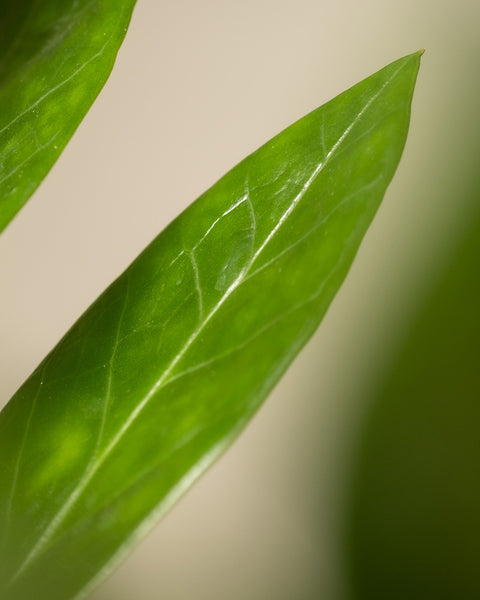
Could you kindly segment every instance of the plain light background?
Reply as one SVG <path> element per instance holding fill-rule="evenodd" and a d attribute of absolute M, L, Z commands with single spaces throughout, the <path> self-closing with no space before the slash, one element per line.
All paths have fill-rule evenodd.
<path fill-rule="evenodd" d="M 351 435 L 363 408 L 354 401 L 382 365 L 384 344 L 396 339 L 445 244 L 445 236 L 462 220 L 460 186 L 477 158 L 467 151 L 474 146 L 479 104 L 480 10 L 479 0 L 369 0 L 242 0 L 180 0 L 174 3 L 139 0 L 132 23 L 107 86 L 41 188 L 0 238 L 0 405 L 5 403 L 76 318 L 170 220 L 237 162 L 290 123 L 394 59 L 425 46 L 413 110 L 411 131 L 402 163 L 351 272 L 320 329 L 241 438 L 93 596 L 94 600 L 241 600 L 343 598 L 347 596 L 342 560 L 342 485 L 347 475 Z"/>

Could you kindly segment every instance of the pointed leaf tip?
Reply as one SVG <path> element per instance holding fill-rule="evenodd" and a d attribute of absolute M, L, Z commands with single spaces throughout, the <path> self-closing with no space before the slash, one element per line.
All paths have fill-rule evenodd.
<path fill-rule="evenodd" d="M 69 600 L 110 570 L 130 545 L 184 492 L 240 432 L 317 327 L 346 275 L 397 166 L 407 135 L 416 65 L 411 59 L 401 59 L 379 71 L 292 125 L 239 164 L 170 224 L 76 323 L 0 413 L 0 594 L 3 600 L 24 600 L 30 597 Z"/>

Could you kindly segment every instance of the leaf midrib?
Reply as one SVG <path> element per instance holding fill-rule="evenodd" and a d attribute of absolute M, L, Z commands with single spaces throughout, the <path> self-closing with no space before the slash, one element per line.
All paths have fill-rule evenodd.
<path fill-rule="evenodd" d="M 130 414 L 125 423 L 100 455 L 94 465 L 87 469 L 84 475 L 53 519 L 49 522 L 33 547 L 17 570 L 12 576 L 7 586 L 13 585 L 29 566 L 43 552 L 66 517 L 98 471 L 103 465 L 143 410 L 162 387 L 167 383 L 175 368 L 208 324 L 235 290 L 246 280 L 250 270 L 260 255 L 301 201 L 312 184 L 333 158 L 338 149 L 365 113 L 404 68 L 405 64 L 401 64 L 372 97 L 366 103 L 328 152 L 323 160 L 317 166 L 292 202 L 282 215 L 277 223 L 240 273 L 208 315 L 191 335 L 160 377 L 136 407 Z M 321 134 L 323 140 L 323 130 Z"/>

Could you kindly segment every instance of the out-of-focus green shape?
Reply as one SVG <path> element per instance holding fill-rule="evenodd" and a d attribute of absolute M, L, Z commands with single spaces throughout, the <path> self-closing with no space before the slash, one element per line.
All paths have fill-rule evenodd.
<path fill-rule="evenodd" d="M 129 23 L 135 0 L 1 0 L 0 5 L 0 231 L 2 231 L 33 193 L 49 171 L 103 86 L 110 72 Z"/>
<path fill-rule="evenodd" d="M 304 118 L 244 160 L 179 216 L 132 264 L 85 313 L 16 394 L 0 415 L 0 595 L 3 600 L 68 599 L 103 575 L 213 461 L 245 425 L 319 323 L 348 270 L 399 161 L 407 134 L 411 99 L 420 59 L 418 52 L 393 63 Z"/>
<path fill-rule="evenodd" d="M 400 352 L 392 360 L 372 404 L 355 459 L 352 505 L 348 538 L 354 598 L 361 600 L 467 600 L 480 598 L 480 253 L 480 208 L 476 192 L 477 208 L 463 239 L 451 253 L 409 331 Z"/>

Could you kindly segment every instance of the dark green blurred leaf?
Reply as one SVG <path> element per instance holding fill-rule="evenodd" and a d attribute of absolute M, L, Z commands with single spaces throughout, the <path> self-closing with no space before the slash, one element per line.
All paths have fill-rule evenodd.
<path fill-rule="evenodd" d="M 237 166 L 174 221 L 80 319 L 22 387 L 0 415 L 0 509 L 3 546 L 0 556 L 2 599 L 47 598 L 51 600 L 69 598 L 110 567 L 140 535 L 145 532 L 226 447 L 241 430 L 317 326 L 345 276 L 398 163 L 407 134 L 411 100 L 420 58 L 418 53 L 395 62 L 293 125 Z"/>
<path fill-rule="evenodd" d="M 25 203 L 49 171 L 103 86 L 110 72 L 130 19 L 136 0 L 5 0 L 0 3 L 0 232 L 4 228 Z"/>
<path fill-rule="evenodd" d="M 423 307 L 416 316 L 401 351 L 389 362 L 390 367 L 374 397 L 367 422 L 362 432 L 356 459 L 349 537 L 354 597 L 363 600 L 467 600 L 480 598 L 480 306 L 480 214 L 476 190 L 476 212 L 462 241 L 452 252 L 439 274 Z"/>

